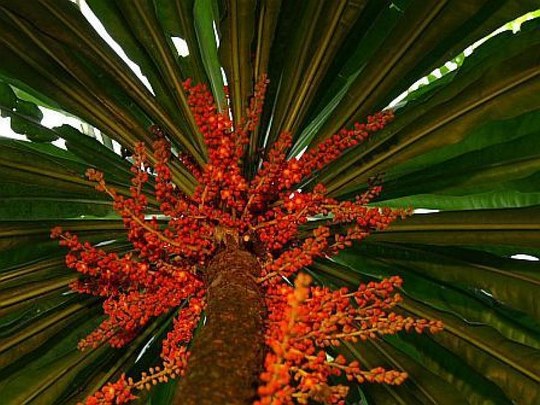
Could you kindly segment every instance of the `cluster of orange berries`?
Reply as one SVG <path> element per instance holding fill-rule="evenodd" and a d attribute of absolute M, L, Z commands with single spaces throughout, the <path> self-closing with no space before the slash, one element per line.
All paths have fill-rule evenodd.
<path fill-rule="evenodd" d="M 284 281 L 270 285 L 266 295 L 266 300 L 269 311 L 266 342 L 270 350 L 265 359 L 265 370 L 261 375 L 262 383 L 258 390 L 259 398 L 255 405 L 307 403 L 311 400 L 332 404 L 344 404 L 348 391 L 348 386 L 330 384 L 330 377 L 344 375 L 348 381 L 400 384 L 406 379 L 406 373 L 395 370 L 386 370 L 380 367 L 364 371 L 358 361 L 348 361 L 341 353 L 332 359 L 323 348 L 330 346 L 338 347 L 342 341 L 355 343 L 360 340 L 373 339 L 386 334 L 393 334 L 403 330 L 414 330 L 419 333 L 427 330 L 433 333 L 442 330 L 441 322 L 407 317 L 388 311 L 401 301 L 401 297 L 393 290 L 401 285 L 401 279 L 396 277 L 360 285 L 357 291 L 350 292 L 345 288 L 333 291 L 325 287 L 310 287 L 311 277 L 301 272 L 296 278 L 294 288 Z"/>
<path fill-rule="evenodd" d="M 200 294 L 204 287 L 202 281 L 189 271 L 178 268 L 172 269 L 164 263 L 156 263 L 151 266 L 148 262 L 135 260 L 130 252 L 121 258 L 115 253 L 108 253 L 101 249 L 92 246 L 87 242 L 81 243 L 77 237 L 56 227 L 52 230 L 51 235 L 60 238 L 60 244 L 69 248 L 71 252 L 66 255 L 66 265 L 80 272 L 82 277 L 71 284 L 71 288 L 77 292 L 107 297 L 103 304 L 104 313 L 109 316 L 88 336 L 79 343 L 79 348 L 96 347 L 106 340 L 112 347 L 121 347 L 134 338 L 150 319 L 167 312 L 195 294 Z"/>
<path fill-rule="evenodd" d="M 201 312 L 204 307 L 203 298 L 192 297 L 186 306 L 179 311 L 173 322 L 173 328 L 164 339 L 160 356 L 163 361 L 163 365 L 149 368 L 148 372 L 142 372 L 139 380 L 135 380 L 122 374 L 118 380 L 113 383 L 107 383 L 97 392 L 87 398 L 85 402 L 86 405 L 122 404 L 138 398 L 133 393 L 144 389 L 149 390 L 153 386 L 184 375 L 189 357 L 187 345 L 192 339 L 194 330 L 199 322 Z"/>
<path fill-rule="evenodd" d="M 238 211 L 244 210 L 246 201 L 245 199 L 249 184 L 242 174 L 240 162 L 243 156 L 245 147 L 249 142 L 249 134 L 256 129 L 262 109 L 268 80 L 264 77 L 257 83 L 250 106 L 242 120 L 234 126 L 226 111 L 222 112 L 217 111 L 212 97 L 204 85 L 199 84 L 192 86 L 190 81 L 184 82 L 184 87 L 188 93 L 188 102 L 208 150 L 209 162 L 197 179 L 200 185 L 196 191 L 193 199 L 203 205 L 213 205 L 218 199 L 228 207 Z"/>
<path fill-rule="evenodd" d="M 312 175 L 314 172 L 323 168 L 335 160 L 345 151 L 353 147 L 366 140 L 370 134 L 383 129 L 394 117 L 392 110 L 387 110 L 368 117 L 367 123 L 355 123 L 353 129 L 342 129 L 336 134 L 330 137 L 315 147 L 309 150 L 296 162 L 292 159 L 288 164 L 288 169 L 293 180 Z"/>
<path fill-rule="evenodd" d="M 189 105 L 208 152 L 208 163 L 199 168 L 185 152 L 173 153 L 166 134 L 156 126 L 150 129 L 154 135 L 152 168 L 144 143 L 138 144 L 132 156 L 133 178 L 128 192 L 121 192 L 107 184 L 102 173 L 90 168 L 86 174 L 98 190 L 108 194 L 126 229 L 133 251 L 122 256 L 94 246 L 59 228 L 53 229 L 51 235 L 67 248 L 66 265 L 82 275 L 72 286 L 78 292 L 104 297 L 103 309 L 107 317 L 100 326 L 80 343 L 80 348 L 93 347 L 106 342 L 115 347 L 123 346 L 135 337 L 154 317 L 178 310 L 173 326 L 162 346 L 162 364 L 141 375 L 139 380 L 122 377 L 87 399 L 87 404 L 121 404 L 134 398 L 133 392 L 183 374 L 189 354 L 187 348 L 204 307 L 204 267 L 219 246 L 219 234 L 224 229 L 256 244 L 263 273 L 259 280 L 269 311 L 267 341 L 269 349 L 259 403 L 275 403 L 268 398 L 295 398 L 300 402 L 310 399 L 338 403 L 346 394 L 346 388 L 327 384 L 328 376 L 343 373 L 357 380 L 399 382 L 403 374 L 381 370 L 362 371 L 354 362 L 346 364 L 340 356 L 330 362 L 314 347 L 325 347 L 342 339 L 352 341 L 404 329 L 438 329 L 434 325 L 384 312 L 394 304 L 395 297 L 381 295 L 387 284 L 370 285 L 352 294 L 307 287 L 305 277 L 298 275 L 296 291 L 286 284 L 284 277 L 295 277 L 302 268 L 310 265 L 315 258 L 330 256 L 375 231 L 384 229 L 397 218 L 407 214 L 404 210 L 381 209 L 367 206 L 381 191 L 380 183 L 371 184 L 368 190 L 354 201 L 342 202 L 329 197 L 324 186 L 320 183 L 308 190 L 301 190 L 302 182 L 350 148 L 384 127 L 392 117 L 392 112 L 377 113 L 364 124 L 356 124 L 353 129 L 342 131 L 307 152 L 300 158 L 286 159 L 293 139 L 290 133 L 283 132 L 270 149 L 257 174 L 251 179 L 244 177 L 243 157 L 251 133 L 256 130 L 262 110 L 268 81 L 264 76 L 255 87 L 254 96 L 243 118 L 233 123 L 227 111 L 218 111 L 211 95 L 204 85 L 184 82 Z M 193 195 L 185 195 L 173 184 L 170 163 L 180 164 L 190 171 L 199 183 Z M 349 304 L 356 301 L 357 309 Z"/>
<path fill-rule="evenodd" d="M 126 378 L 123 373 L 115 383 L 110 382 L 105 385 L 97 392 L 92 396 L 87 398 L 85 405 L 117 404 L 121 404 L 136 399 L 136 396 L 131 392 L 132 390 L 131 386 Z"/>

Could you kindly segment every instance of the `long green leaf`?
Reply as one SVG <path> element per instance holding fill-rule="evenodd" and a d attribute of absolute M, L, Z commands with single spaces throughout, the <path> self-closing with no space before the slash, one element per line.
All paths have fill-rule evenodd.
<path fill-rule="evenodd" d="M 181 69 L 186 63 L 189 67 L 187 74 L 183 70 L 183 76 L 191 78 L 198 83 L 207 83 L 208 81 L 203 64 L 199 47 L 197 45 L 197 37 L 193 17 L 194 0 L 154 0 L 154 4 L 156 9 L 156 14 L 161 25 L 166 33 L 173 36 L 182 38 L 187 44 L 189 55 L 179 58 L 185 63 L 181 64 Z"/>
<path fill-rule="evenodd" d="M 462 249 L 445 247 L 400 245 L 373 245 L 367 244 L 360 249 L 368 256 L 378 261 L 382 261 L 390 266 L 397 265 L 414 272 L 426 275 L 444 284 L 450 283 L 461 288 L 466 287 L 468 291 L 476 293 L 478 297 L 485 296 L 484 305 L 493 305 L 496 312 L 504 308 L 504 304 L 527 313 L 531 313 L 535 319 L 540 320 L 540 313 L 537 309 L 539 305 L 536 301 L 538 294 L 532 293 L 540 288 L 540 281 L 530 273 L 540 266 L 534 262 L 524 263 L 511 259 L 494 258 L 491 256 L 475 254 Z M 507 314 L 507 320 L 518 320 L 515 315 Z M 479 313 L 480 317 L 489 316 L 490 310 L 486 310 L 483 314 Z M 495 303 L 487 298 L 493 298 L 500 303 Z M 520 271 L 520 268 L 526 268 L 528 272 Z"/>
<path fill-rule="evenodd" d="M 217 22 L 218 17 L 216 11 L 217 5 L 214 0 L 194 0 L 193 13 L 194 24 L 202 60 L 204 66 L 208 77 L 215 102 L 218 110 L 222 112 L 226 110 L 227 106 L 224 90 L 224 84 L 221 70 L 221 66 L 214 30 L 214 26 Z"/>
<path fill-rule="evenodd" d="M 97 66 L 106 66 L 109 72 L 114 72 L 114 79 L 120 82 L 123 88 L 132 99 L 137 101 L 144 110 L 149 112 L 158 122 L 163 124 L 169 133 L 188 150 L 193 153 L 195 158 L 201 158 L 193 148 L 192 143 L 186 137 L 177 130 L 177 126 L 158 104 L 154 102 L 153 96 L 142 84 L 125 64 L 105 42 L 99 36 L 77 9 L 75 5 L 69 1 L 52 2 L 43 0 L 31 5 L 25 2 L 15 3 L 3 0 L 0 5 L 32 21 L 39 26 L 42 31 L 52 38 L 58 38 L 60 42 L 83 54 Z M 72 57 L 65 60 L 71 62 Z"/>
<path fill-rule="evenodd" d="M 432 97 L 427 98 L 428 104 L 418 105 L 408 114 L 404 113 L 381 134 L 376 135 L 373 140 L 364 144 L 354 153 L 349 153 L 323 177 L 327 183 L 331 177 L 328 188 L 335 193 L 346 185 L 363 183 L 376 172 L 380 172 L 428 151 L 458 142 L 487 119 L 514 117 L 537 107 L 540 100 L 536 89 L 540 84 L 538 79 L 540 72 L 537 61 L 529 56 L 539 45 L 540 37 L 532 22 L 529 28 L 517 34 L 502 34 L 489 41 L 469 58 L 465 62 L 450 86 L 446 86 Z M 353 164 L 357 166 L 345 171 L 343 170 Z M 487 58 L 491 58 L 489 64 L 483 63 Z M 505 52 L 499 52 L 504 46 Z M 482 94 L 479 99 L 475 94 Z M 363 164 L 357 165 L 363 160 Z"/>
<path fill-rule="evenodd" d="M 540 247 L 540 224 L 531 222 L 530 218 L 537 218 L 540 212 L 540 206 L 523 208 L 494 210 L 452 211 L 423 215 L 416 215 L 405 221 L 397 222 L 384 232 L 374 234 L 369 239 L 373 241 L 400 242 L 405 240 L 409 243 L 424 243 L 434 245 L 447 245 L 462 246 L 483 244 L 524 246 L 538 248 Z"/>
<path fill-rule="evenodd" d="M 429 161 L 428 155 L 422 159 L 425 168 L 410 172 L 413 163 L 409 164 L 407 175 L 400 175 L 403 169 L 396 167 L 389 173 L 384 198 L 391 199 L 405 195 L 413 196 L 417 194 L 441 194 L 447 196 L 462 196 L 490 192 L 494 194 L 508 192 L 516 198 L 522 190 L 520 180 L 537 175 L 540 170 L 539 163 L 540 145 L 538 141 L 540 113 L 536 111 L 496 125 L 490 125 L 490 142 L 475 149 L 448 159 L 443 159 L 445 148 L 435 150 L 434 154 L 441 162 Z M 522 131 L 510 130 L 510 124 L 516 125 L 519 123 L 524 124 Z M 523 198 L 534 202 L 534 195 L 524 195 Z M 458 153 L 458 145 L 449 151 L 450 155 Z M 475 131 L 464 140 L 474 140 Z M 495 137 L 498 132 L 500 140 L 498 144 Z M 487 133 L 483 129 L 477 132 L 481 134 Z M 505 207 L 501 203 L 494 206 Z M 464 145 L 465 150 L 472 146 Z M 352 187 L 347 190 L 352 191 L 356 188 Z M 411 204 L 415 206 L 422 206 L 417 204 Z"/>
<path fill-rule="evenodd" d="M 397 8 L 402 14 L 400 21 L 370 60 L 369 64 L 348 91 L 348 96 L 340 105 L 327 123 L 321 130 L 319 140 L 328 137 L 346 124 L 363 119 L 367 114 L 383 107 L 419 78 L 453 58 L 470 44 L 486 35 L 508 21 L 536 8 L 534 1 L 503 1 L 495 3 L 484 0 L 470 4 L 448 0 L 434 4 L 422 1 L 414 1 L 408 6 Z"/>
<path fill-rule="evenodd" d="M 296 140 L 290 152 L 290 156 L 296 156 L 311 143 L 323 125 L 331 116 L 340 103 L 347 95 L 348 90 L 362 73 L 374 53 L 390 33 L 401 17 L 404 9 L 409 5 L 410 1 L 406 0 L 393 2 L 394 7 L 383 7 L 386 2 L 370 3 L 353 28 L 343 47 L 344 49 L 336 55 L 336 59 L 329 68 L 329 78 L 321 84 L 318 96 L 318 101 L 311 106 L 311 110 L 305 125 Z M 369 24 L 373 24 L 367 31 L 366 28 Z"/>
<path fill-rule="evenodd" d="M 251 59 L 252 45 L 255 35 L 255 10 L 257 2 L 253 0 L 229 0 L 225 2 L 224 18 L 220 25 L 222 36 L 220 46 L 220 55 L 228 78 L 230 93 L 232 110 L 235 122 L 238 126 L 248 106 L 249 97 L 253 89 L 253 81 L 258 79 L 253 77 L 253 67 Z"/>
<path fill-rule="evenodd" d="M 168 88 L 172 90 L 174 99 L 179 107 L 184 121 L 177 123 L 184 127 L 185 134 L 180 135 L 179 139 L 184 147 L 190 152 L 199 164 L 204 164 L 204 156 L 203 152 L 205 149 L 202 138 L 187 103 L 187 99 L 182 86 L 182 79 L 177 61 L 172 51 L 172 42 L 164 33 L 157 19 L 154 6 L 151 0 L 143 0 L 135 2 L 119 0 L 117 4 L 123 15 L 132 26 L 141 27 L 133 33 L 150 55 Z M 199 150 L 194 149 L 195 145 Z"/>

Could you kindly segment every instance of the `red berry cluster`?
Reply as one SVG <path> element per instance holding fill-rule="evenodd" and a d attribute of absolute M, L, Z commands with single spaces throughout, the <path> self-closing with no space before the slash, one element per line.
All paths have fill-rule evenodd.
<path fill-rule="evenodd" d="M 166 382 L 171 378 L 175 378 L 184 374 L 189 356 L 186 346 L 191 340 L 193 336 L 193 332 L 199 321 L 200 315 L 204 306 L 202 299 L 194 297 L 189 302 L 186 307 L 182 308 L 174 320 L 173 328 L 168 334 L 164 341 L 161 356 L 163 363 L 162 367 L 158 366 L 150 368 L 147 372 L 143 372 L 140 379 L 135 381 L 131 378 L 126 378 L 124 374 L 114 383 L 108 383 L 102 389 L 86 399 L 85 405 L 121 404 L 137 398 L 132 392 L 145 389 L 150 390 L 152 386 L 162 382 Z"/>
<path fill-rule="evenodd" d="M 330 197 L 322 183 L 303 190 L 301 185 L 316 172 L 384 126 L 393 117 L 391 112 L 378 113 L 352 129 L 342 131 L 308 151 L 300 158 L 287 159 L 293 136 L 285 131 L 269 150 L 257 174 L 251 180 L 244 177 L 243 158 L 250 134 L 257 129 L 268 81 L 265 76 L 256 85 L 254 95 L 243 117 L 233 122 L 228 111 L 218 111 L 210 93 L 203 84 L 183 83 L 189 105 L 208 152 L 208 163 L 200 168 L 185 152 L 173 153 L 165 132 L 155 126 L 150 129 L 154 136 L 152 168 L 144 144 L 137 144 L 132 159 L 133 179 L 128 193 L 122 193 L 107 184 L 102 173 L 94 169 L 87 170 L 87 177 L 96 183 L 96 189 L 109 195 L 125 226 L 133 251 L 122 256 L 98 248 L 59 228 L 53 229 L 51 235 L 67 248 L 66 265 L 80 273 L 82 277 L 71 285 L 78 292 L 104 297 L 103 309 L 107 317 L 97 329 L 80 342 L 80 348 L 95 347 L 105 342 L 115 347 L 123 346 L 137 335 L 151 319 L 179 308 L 171 330 L 163 343 L 161 356 L 163 364 L 144 373 L 136 380 L 122 376 L 117 382 L 108 384 L 87 400 L 88 404 L 119 404 L 135 398 L 133 392 L 183 374 L 189 353 L 186 349 L 204 306 L 204 268 L 226 234 L 255 245 L 263 271 L 259 281 L 269 309 L 267 341 L 269 349 L 259 404 L 277 403 L 293 397 L 302 404 L 309 399 L 338 404 L 346 394 L 346 387 L 328 385 L 328 377 L 342 373 L 357 381 L 381 381 L 398 384 L 404 377 L 402 373 L 377 369 L 366 371 L 340 357 L 329 361 L 320 349 L 343 340 L 353 341 L 405 329 L 438 330 L 438 325 L 385 312 L 398 300 L 391 292 L 398 283 L 397 278 L 362 287 L 355 293 L 308 287 L 308 279 L 298 274 L 296 291 L 286 284 L 284 278 L 293 277 L 316 258 L 330 256 L 375 231 L 383 230 L 394 220 L 408 213 L 402 210 L 382 209 L 366 205 L 381 193 L 380 181 L 370 184 L 367 191 L 353 201 L 339 201 Z M 191 172 L 199 184 L 191 197 L 180 192 L 172 180 L 170 163 L 181 164 Z M 162 215 L 155 216 L 157 206 Z"/>
<path fill-rule="evenodd" d="M 128 402 L 136 398 L 136 396 L 131 393 L 132 388 L 124 374 L 115 382 L 113 383 L 110 382 L 103 386 L 100 391 L 96 392 L 93 396 L 88 397 L 85 402 L 86 405 L 115 404 L 120 404 Z"/>
<path fill-rule="evenodd" d="M 406 373 L 394 370 L 386 370 L 380 367 L 364 371 L 358 361 L 348 361 L 342 354 L 334 358 L 328 356 L 324 348 L 331 345 L 337 347 L 343 341 L 355 342 L 405 330 L 414 330 L 419 333 L 428 330 L 433 333 L 442 329 L 441 322 L 405 317 L 390 311 L 402 298 L 392 291 L 401 285 L 401 278 L 394 277 L 360 286 L 357 291 L 350 292 L 345 288 L 334 291 L 324 287 L 310 287 L 311 280 L 308 275 L 301 273 L 296 278 L 294 288 L 285 282 L 275 283 L 268 289 L 266 299 L 269 310 L 266 340 L 269 350 L 265 362 L 265 370 L 261 375 L 262 383 L 258 390 L 260 398 L 255 405 L 306 403 L 313 400 L 329 404 L 344 404 L 349 388 L 342 385 L 330 385 L 329 377 L 344 375 L 349 381 L 400 384 L 406 377 Z"/>
<path fill-rule="evenodd" d="M 152 317 L 157 317 L 177 307 L 184 301 L 189 299 L 188 308 L 198 316 L 202 308 L 201 299 L 194 297 L 204 295 L 204 286 L 201 280 L 189 270 L 160 263 L 150 266 L 147 262 L 134 260 L 131 254 L 120 257 L 114 253 L 108 253 L 92 246 L 88 242 L 82 243 L 74 236 L 58 227 L 52 230 L 51 236 L 61 238 L 60 244 L 69 248 L 70 252 L 66 257 L 66 264 L 81 273 L 83 277 L 70 285 L 77 292 L 107 297 L 103 304 L 104 313 L 109 316 L 88 336 L 79 342 L 79 348 L 84 349 L 88 347 L 95 348 L 105 341 L 114 347 L 122 347 L 136 336 Z M 184 309 L 182 319 L 175 323 L 175 333 L 180 335 L 175 339 L 173 334 L 168 338 L 171 342 L 168 349 L 164 354 L 164 361 L 170 363 L 169 369 L 174 370 L 173 365 L 183 357 L 175 355 L 178 342 L 188 343 L 190 339 L 185 337 L 194 327 L 193 322 L 188 322 L 193 316 L 185 316 Z M 107 399 L 106 392 L 101 400 Z M 165 351 L 167 340 L 163 343 Z"/>
<path fill-rule="evenodd" d="M 286 167 L 283 171 L 283 175 L 277 185 L 278 189 L 288 189 L 320 170 L 335 160 L 347 150 L 359 144 L 367 139 L 371 133 L 377 132 L 385 127 L 387 123 L 394 118 L 393 111 L 387 110 L 368 117 L 367 123 L 355 123 L 353 129 L 343 129 L 313 148 L 308 150 L 298 159 L 294 158 L 288 161 Z M 288 133 L 281 134 L 276 143 L 276 148 L 281 148 L 290 142 Z"/>

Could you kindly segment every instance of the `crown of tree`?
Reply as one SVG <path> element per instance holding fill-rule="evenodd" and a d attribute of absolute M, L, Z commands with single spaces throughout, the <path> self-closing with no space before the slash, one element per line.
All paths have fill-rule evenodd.
<path fill-rule="evenodd" d="M 401 297 L 393 290 L 402 284 L 399 276 L 359 286 L 357 291 L 310 286 L 311 278 L 300 271 L 319 257 L 330 257 L 376 231 L 382 231 L 394 220 L 407 214 L 405 210 L 367 206 L 381 192 L 381 185 L 375 184 L 353 201 L 339 201 L 328 196 L 325 187 L 319 183 L 304 191 L 299 187 L 347 149 L 362 142 L 392 119 L 392 111 L 378 113 L 349 130 L 344 129 L 298 158 L 286 159 L 291 143 L 291 133 L 283 132 L 268 153 L 260 169 L 250 182 L 243 175 L 243 156 L 251 132 L 256 131 L 268 81 L 264 76 L 258 83 L 244 118 L 235 126 L 226 112 L 218 112 L 211 95 L 204 85 L 184 82 L 190 108 L 208 149 L 209 162 L 201 168 L 184 155 L 174 156 L 165 133 L 153 126 L 153 171 L 144 143 L 138 143 L 133 158 L 133 178 L 129 196 L 123 196 L 106 183 L 103 173 L 90 168 L 86 174 L 99 191 L 107 193 L 114 201 L 114 208 L 121 215 L 134 251 L 121 256 L 99 249 L 58 227 L 52 230 L 52 237 L 60 238 L 60 244 L 70 249 L 65 263 L 83 275 L 71 287 L 78 292 L 104 297 L 103 309 L 107 317 L 96 330 L 79 343 L 81 349 L 94 348 L 107 341 L 112 347 L 122 347 L 136 336 L 151 318 L 179 309 L 172 329 L 163 342 L 161 356 L 163 364 L 152 368 L 138 380 L 122 377 L 86 400 L 87 405 L 123 403 L 136 397 L 136 391 L 173 378 L 191 373 L 189 344 L 207 301 L 214 297 L 207 292 L 216 279 L 227 278 L 221 288 L 227 289 L 236 279 L 230 269 L 215 269 L 215 254 L 223 249 L 222 259 L 234 267 L 235 263 L 227 260 L 235 250 L 251 250 L 256 256 L 254 263 L 241 278 L 251 278 L 256 285 L 251 291 L 262 300 L 254 315 L 264 318 L 265 361 L 255 404 L 307 403 L 310 399 L 331 404 L 343 404 L 348 392 L 347 386 L 330 382 L 330 377 L 343 375 L 349 380 L 399 384 L 406 378 L 406 373 L 379 367 L 365 371 L 357 361 L 347 361 L 343 355 L 328 358 L 324 349 L 330 346 L 339 347 L 341 340 L 354 342 L 405 330 L 438 332 L 442 327 L 440 322 L 403 316 L 390 311 Z M 178 158 L 191 172 L 199 184 L 192 197 L 180 192 L 172 181 L 168 163 Z M 148 215 L 148 199 L 155 197 L 167 222 L 162 227 L 156 215 Z M 143 191 L 152 177 L 154 194 L 148 197 Z"/>

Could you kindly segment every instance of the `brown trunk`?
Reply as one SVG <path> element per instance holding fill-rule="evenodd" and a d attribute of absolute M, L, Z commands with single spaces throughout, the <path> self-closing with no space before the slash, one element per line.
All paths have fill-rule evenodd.
<path fill-rule="evenodd" d="M 260 267 L 254 256 L 232 244 L 216 255 L 206 268 L 207 290 L 206 323 L 195 338 L 191 349 L 191 353 L 185 377 L 180 380 L 173 404 L 184 405 L 200 405 L 251 404 L 255 397 L 258 377 L 263 363 L 264 349 L 263 322 L 265 307 L 256 279 L 260 271 Z"/>

